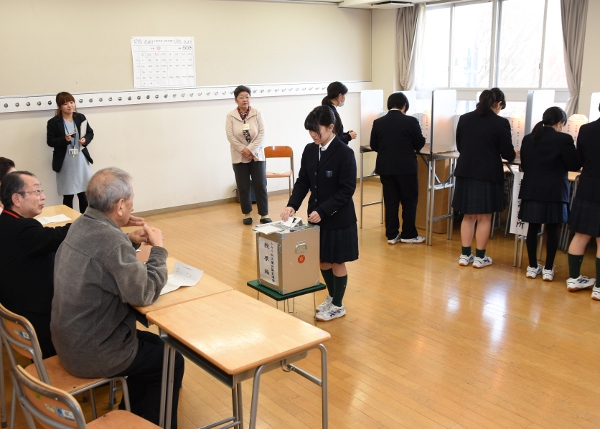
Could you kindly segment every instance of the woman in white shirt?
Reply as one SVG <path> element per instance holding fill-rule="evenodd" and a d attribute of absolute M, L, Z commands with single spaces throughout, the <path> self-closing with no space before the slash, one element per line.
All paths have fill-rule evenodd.
<path fill-rule="evenodd" d="M 245 86 L 238 86 L 233 93 L 238 107 L 227 114 L 226 123 L 227 137 L 230 143 L 233 167 L 243 215 L 243 224 L 252 225 L 252 202 L 250 192 L 251 185 L 254 189 L 260 219 L 260 223 L 268 223 L 272 221 L 268 216 L 268 198 L 266 186 L 266 171 L 264 151 L 262 146 L 264 137 L 264 125 L 260 111 L 250 105 L 250 96 L 251 90 Z"/>

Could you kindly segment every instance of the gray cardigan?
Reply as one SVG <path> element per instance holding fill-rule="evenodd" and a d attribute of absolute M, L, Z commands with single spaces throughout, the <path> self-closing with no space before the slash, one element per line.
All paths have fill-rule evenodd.
<path fill-rule="evenodd" d="M 167 251 L 161 247 L 153 247 L 146 265 L 137 261 L 134 247 L 126 234 L 106 215 L 92 208 L 88 208 L 85 213 L 73 223 L 66 238 L 56 253 L 54 276 L 54 297 L 52 303 L 51 328 L 52 340 L 62 364 L 71 374 L 82 377 L 107 377 L 121 372 L 129 367 L 137 353 L 136 319 L 131 305 L 140 306 L 151 304 L 156 300 L 167 281 L 168 274 L 166 265 Z"/>

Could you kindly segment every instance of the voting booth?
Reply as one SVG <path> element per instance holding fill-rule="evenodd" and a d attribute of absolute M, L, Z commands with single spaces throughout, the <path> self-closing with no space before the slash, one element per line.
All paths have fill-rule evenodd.
<path fill-rule="evenodd" d="M 320 285 L 320 227 L 315 225 L 306 224 L 298 223 L 284 226 L 283 222 L 276 222 L 255 227 L 257 248 L 256 246 L 257 257 L 258 283 L 282 294 L 286 294 Z"/>

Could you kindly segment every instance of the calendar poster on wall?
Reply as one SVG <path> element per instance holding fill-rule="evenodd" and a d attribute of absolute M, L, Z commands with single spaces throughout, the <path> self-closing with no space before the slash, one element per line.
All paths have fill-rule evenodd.
<path fill-rule="evenodd" d="M 131 37 L 131 45 L 133 64 L 134 88 L 196 87 L 196 80 L 194 46 L 194 37 Z"/>

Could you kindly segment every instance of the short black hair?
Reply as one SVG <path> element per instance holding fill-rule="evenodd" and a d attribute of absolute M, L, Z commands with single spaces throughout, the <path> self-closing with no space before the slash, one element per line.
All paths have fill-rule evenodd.
<path fill-rule="evenodd" d="M 306 118 L 304 124 L 305 129 L 311 131 L 315 132 L 321 135 L 320 129 L 319 125 L 327 127 L 332 124 L 335 126 L 336 120 L 333 110 L 327 106 L 318 106 L 311 111 Z"/>
<path fill-rule="evenodd" d="M 15 163 L 10 159 L 4 157 L 0 157 L 0 182 L 1 182 L 3 178 L 11 168 L 15 168 Z"/>
<path fill-rule="evenodd" d="M 248 87 L 243 85 L 239 85 L 234 91 L 234 98 L 237 99 L 238 95 L 243 92 L 247 92 L 250 96 L 251 95 L 251 91 Z"/>
<path fill-rule="evenodd" d="M 4 176 L 0 185 L 0 200 L 5 208 L 11 209 L 13 205 L 12 200 L 12 195 L 16 193 L 22 193 L 25 185 L 25 182 L 22 177 L 23 175 L 27 175 L 35 177 L 33 174 L 27 171 L 15 171 Z"/>
<path fill-rule="evenodd" d="M 389 111 L 394 108 L 402 110 L 402 109 L 406 104 L 406 112 L 409 108 L 409 103 L 407 97 L 401 92 L 393 92 L 388 98 L 387 103 L 387 107 Z"/>

